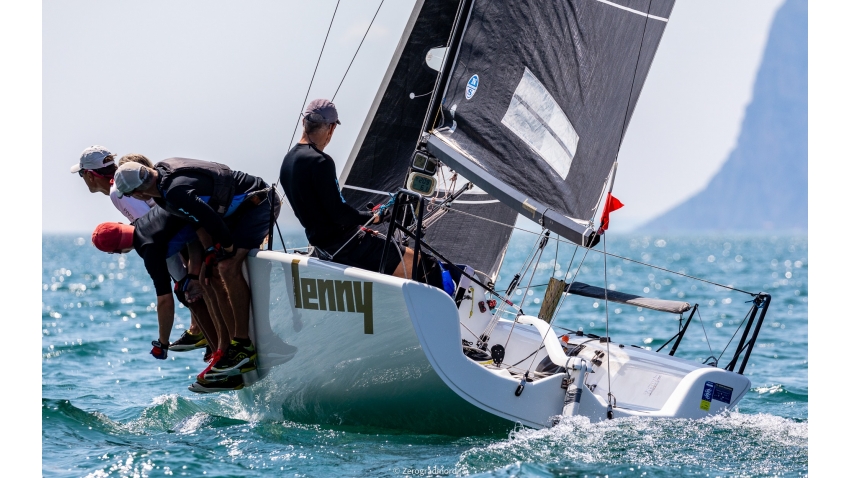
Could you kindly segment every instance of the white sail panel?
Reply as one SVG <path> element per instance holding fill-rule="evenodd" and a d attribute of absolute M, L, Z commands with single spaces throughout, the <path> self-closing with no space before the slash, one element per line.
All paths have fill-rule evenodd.
<path fill-rule="evenodd" d="M 530 70 L 526 67 L 522 78 L 514 93 L 509 106 L 501 122 L 506 126 L 549 164 L 562 179 L 566 179 L 580 138 L 568 118 L 552 96 Z"/>

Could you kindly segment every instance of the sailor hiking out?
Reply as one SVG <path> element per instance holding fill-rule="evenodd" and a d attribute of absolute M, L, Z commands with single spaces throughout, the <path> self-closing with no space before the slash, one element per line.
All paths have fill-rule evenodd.
<path fill-rule="evenodd" d="M 119 196 L 129 195 L 141 200 L 151 199 L 165 210 L 195 227 L 204 250 L 206 267 L 200 269 L 201 284 L 213 288 L 221 320 L 220 335 L 227 335 L 231 341 L 215 352 L 208 368 L 200 374 L 190 390 L 202 392 L 242 388 L 242 374 L 256 369 L 256 350 L 248 334 L 250 291 L 242 273 L 242 265 L 250 249 L 259 248 L 267 236 L 270 215 L 269 186 L 260 178 L 238 171 L 234 171 L 222 164 L 186 158 L 170 158 L 155 164 L 152 169 L 137 163 L 122 164 L 114 177 Z M 279 201 L 274 200 L 274 218 L 279 211 Z"/>
<path fill-rule="evenodd" d="M 139 218 L 131 225 L 114 222 L 107 222 L 99 224 L 92 234 L 92 242 L 99 250 L 109 253 L 125 253 L 135 249 L 143 261 L 147 271 L 153 281 L 157 299 L 157 316 L 159 328 L 158 339 L 154 341 L 151 353 L 156 359 L 165 360 L 170 346 L 169 337 L 173 326 L 175 306 L 170 281 L 175 280 L 174 292 L 180 302 L 190 309 L 198 319 L 198 323 L 202 331 L 201 337 L 207 337 L 214 345 L 218 337 L 212 320 L 199 290 L 188 287 L 193 278 L 197 278 L 197 270 L 200 266 L 200 260 L 189 260 L 189 268 L 194 274 L 189 273 L 179 280 L 172 277 L 165 259 L 175 256 L 190 243 L 197 240 L 193 229 L 181 219 L 155 205 L 150 211 Z M 175 351 L 188 350 L 179 348 Z"/>
<path fill-rule="evenodd" d="M 82 151 L 78 163 L 74 163 L 70 169 L 71 173 L 77 173 L 84 181 L 91 193 L 99 192 L 110 197 L 113 204 L 128 220 L 131 224 L 157 205 L 151 200 L 144 201 L 128 196 L 119 196 L 113 180 L 116 171 L 119 165 L 129 161 L 138 162 L 147 166 L 152 167 L 151 163 L 146 157 L 136 154 L 125 155 L 116 163 L 114 154 L 104 147 L 99 145 L 93 145 Z M 172 344 L 171 351 L 186 351 L 206 347 L 208 351 L 206 358 L 211 357 L 212 353 L 198 323 L 197 315 L 192 310 L 190 326 L 178 340 Z M 185 279 L 188 273 L 185 262 L 188 258 L 188 248 L 184 248 L 179 254 L 170 255 L 167 259 L 168 270 L 176 285 L 181 282 L 180 288 L 195 288 Z M 190 301 L 194 299 L 190 295 Z"/>

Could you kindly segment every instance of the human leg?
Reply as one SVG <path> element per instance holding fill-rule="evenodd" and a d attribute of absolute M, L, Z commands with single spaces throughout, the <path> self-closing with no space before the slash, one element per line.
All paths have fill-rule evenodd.
<path fill-rule="evenodd" d="M 242 266 L 248 253 L 247 249 L 238 248 L 235 252 L 234 256 L 219 263 L 218 268 L 228 296 L 232 308 L 234 323 L 234 331 L 233 338 L 244 339 L 248 339 L 248 330 L 250 299 L 250 291 L 242 272 Z"/>

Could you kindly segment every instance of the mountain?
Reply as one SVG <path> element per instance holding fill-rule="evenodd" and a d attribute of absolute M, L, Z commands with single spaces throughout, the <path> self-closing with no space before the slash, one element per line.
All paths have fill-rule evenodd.
<path fill-rule="evenodd" d="M 808 131 L 808 111 L 807 2 L 803 0 L 788 0 L 778 10 L 773 21 L 761 64 L 755 81 L 752 102 L 748 105 L 736 145 L 719 171 L 703 190 L 667 212 L 638 228 L 642 232 L 676 231 L 807 231 Z"/>

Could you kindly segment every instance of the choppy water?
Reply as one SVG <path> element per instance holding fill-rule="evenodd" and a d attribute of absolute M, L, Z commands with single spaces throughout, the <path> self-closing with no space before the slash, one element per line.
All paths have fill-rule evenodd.
<path fill-rule="evenodd" d="M 173 353 L 165 363 L 148 356 L 150 340 L 157 336 L 153 288 L 137 255 L 106 255 L 95 250 L 84 236 L 43 236 L 42 355 L 42 471 L 44 476 L 413 476 L 471 475 L 476 476 L 808 476 L 808 242 L 804 236 L 623 236 L 608 238 L 607 251 L 744 290 L 769 292 L 774 298 L 746 372 L 754 385 L 735 411 L 698 421 L 618 419 L 599 424 L 571 418 L 548 430 L 519 429 L 489 436 L 418 435 L 396 430 L 263 421 L 241 403 L 238 392 L 199 396 L 185 389 L 202 366 L 201 352 Z M 745 295 L 622 260 L 608 258 L 608 284 L 617 290 L 700 304 L 700 312 L 676 355 L 699 360 L 721 353 L 749 308 Z M 676 320 L 664 314 L 612 305 L 608 311 L 609 333 L 616 341 L 657 348 L 676 332 Z M 605 336 L 605 306 L 595 300 L 570 296 L 559 313 L 555 324 Z M 567 272 L 573 249 L 563 245 L 550 244 L 536 269 L 534 284 L 545 284 L 551 275 L 573 274 L 581 255 Z M 504 288 L 534 246 L 534 235 L 516 233 L 498 285 Z M 590 252 L 577 279 L 602 285 L 602 255 Z M 543 299 L 543 286 L 525 299 L 525 312 L 536 312 L 535 299 Z M 188 311 L 178 308 L 177 327 L 188 326 Z M 729 350 L 719 358 L 722 365 L 729 359 Z M 300 239 L 288 238 L 288 246 Z"/>

